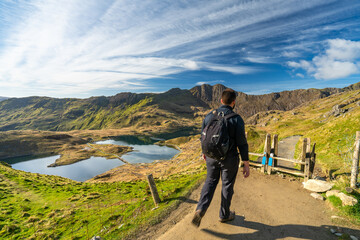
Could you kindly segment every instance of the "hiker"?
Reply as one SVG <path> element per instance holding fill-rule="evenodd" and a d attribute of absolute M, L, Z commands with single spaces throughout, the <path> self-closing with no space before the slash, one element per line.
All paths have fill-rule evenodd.
<path fill-rule="evenodd" d="M 203 156 L 207 166 L 207 177 L 201 192 L 201 196 L 191 223 L 198 227 L 199 227 L 202 218 L 205 214 L 211 202 L 217 185 L 221 175 L 222 182 L 220 216 L 219 221 L 223 223 L 233 220 L 235 217 L 235 212 L 230 210 L 231 201 L 234 191 L 233 190 L 239 166 L 239 156 L 238 149 L 240 152 L 241 158 L 244 164 L 243 171 L 244 178 L 247 178 L 250 174 L 248 150 L 248 146 L 245 134 L 245 127 L 243 119 L 238 114 L 234 114 L 233 110 L 235 106 L 236 92 L 231 89 L 225 89 L 222 94 L 221 101 L 222 105 L 215 111 L 210 112 L 205 118 L 202 125 L 202 135 L 206 136 L 206 126 L 212 122 L 216 114 L 219 116 L 224 117 L 226 122 L 226 127 L 228 131 L 229 144 L 229 148 L 224 157 L 223 155 L 219 161 L 207 155 L 216 156 L 209 153 L 205 156 L 203 144 L 207 144 L 202 137 Z"/>

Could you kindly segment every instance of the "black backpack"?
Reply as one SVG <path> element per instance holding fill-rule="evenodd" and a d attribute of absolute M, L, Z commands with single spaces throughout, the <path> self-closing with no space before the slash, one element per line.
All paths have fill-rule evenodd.
<path fill-rule="evenodd" d="M 224 112 L 219 112 L 215 110 L 211 119 L 208 123 L 203 130 L 201 134 L 201 145 L 203 154 L 209 157 L 217 160 L 222 161 L 226 158 L 227 153 L 230 147 L 230 140 L 229 133 L 227 125 L 227 120 L 232 117 L 239 115 L 233 112 L 224 116 Z"/>

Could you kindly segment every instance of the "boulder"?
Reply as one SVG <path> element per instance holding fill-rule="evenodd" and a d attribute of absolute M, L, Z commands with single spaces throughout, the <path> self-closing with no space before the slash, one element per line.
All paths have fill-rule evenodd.
<path fill-rule="evenodd" d="M 341 192 L 338 190 L 331 190 L 326 192 L 326 197 L 333 196 L 333 195 L 337 196 L 338 192 L 339 193 Z"/>
<path fill-rule="evenodd" d="M 324 181 L 312 179 L 311 179 L 304 183 L 304 188 L 314 192 L 325 192 L 331 189 L 334 184 Z"/>
<path fill-rule="evenodd" d="M 321 195 L 317 193 L 311 193 L 310 195 L 314 198 L 320 200 L 324 200 L 324 197 Z"/>
<path fill-rule="evenodd" d="M 359 201 L 355 198 L 351 196 L 349 196 L 343 193 L 338 190 L 330 190 L 332 191 L 328 191 L 326 194 L 327 197 L 335 195 L 334 196 L 340 197 L 339 198 L 341 199 L 343 207 L 344 206 L 353 206 L 357 204 L 358 202 Z"/>

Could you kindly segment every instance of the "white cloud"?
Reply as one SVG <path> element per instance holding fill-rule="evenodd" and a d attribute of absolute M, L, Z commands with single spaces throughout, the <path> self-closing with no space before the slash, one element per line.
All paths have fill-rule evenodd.
<path fill-rule="evenodd" d="M 300 53 L 296 51 L 284 51 L 283 53 L 282 51 L 282 56 L 290 58 L 295 58 L 300 56 Z"/>
<path fill-rule="evenodd" d="M 116 88 L 120 90 L 147 89 L 151 87 L 149 80 L 153 78 L 160 78 L 186 71 L 202 70 L 219 71 L 237 74 L 248 74 L 263 70 L 240 64 L 219 56 L 236 52 L 235 46 L 248 51 L 252 49 L 267 49 L 252 56 L 239 54 L 241 59 L 256 63 L 272 63 L 274 56 L 279 56 L 281 52 L 289 57 L 296 52 L 298 48 L 290 48 L 297 43 L 285 44 L 290 47 L 285 50 L 276 50 L 266 39 L 282 39 L 284 35 L 291 42 L 299 36 L 299 30 L 308 29 L 315 21 L 324 25 L 329 17 L 342 12 L 346 7 L 334 9 L 317 15 L 309 14 L 300 18 L 292 18 L 288 21 L 280 20 L 306 10 L 317 9 L 329 2 L 324 0 L 304 1 L 289 0 L 245 1 L 197 1 L 193 2 L 173 1 L 164 1 L 116 0 L 112 1 L 90 0 L 86 1 L 76 0 L 48 1 L 38 0 L 20 1 L 17 5 L 9 6 L 0 1 L 0 95 L 6 94 L 8 90 L 34 94 L 61 96 L 84 94 L 100 89 L 112 89 Z"/>
<path fill-rule="evenodd" d="M 204 81 L 198 82 L 194 85 L 200 85 L 209 84 L 209 85 L 222 84 L 226 82 L 223 80 L 215 80 L 213 81 Z"/>
<path fill-rule="evenodd" d="M 274 59 L 269 57 L 245 57 L 247 58 L 243 58 L 246 60 L 253 63 L 261 63 L 265 64 L 270 63 L 274 63 Z"/>
<path fill-rule="evenodd" d="M 296 68 L 304 69 L 308 74 L 318 79 L 327 80 L 343 78 L 360 72 L 360 42 L 353 41 L 342 39 L 332 39 L 326 41 L 327 47 L 325 53 L 314 57 L 311 61 L 300 60 L 299 62 L 290 61 L 286 63 L 289 67 Z"/>

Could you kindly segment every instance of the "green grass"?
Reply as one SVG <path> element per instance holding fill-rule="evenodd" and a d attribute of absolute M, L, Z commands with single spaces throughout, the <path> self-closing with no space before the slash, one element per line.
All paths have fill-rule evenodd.
<path fill-rule="evenodd" d="M 326 199 L 339 211 L 340 215 L 346 217 L 352 221 L 352 223 L 357 224 L 357 225 L 360 224 L 360 205 L 358 204 L 357 204 L 353 206 L 342 206 L 342 202 L 340 198 L 335 196 L 330 196 Z M 351 196 L 355 197 L 360 203 L 360 194 L 355 192 L 355 193 L 351 195 Z M 347 192 L 343 191 L 341 191 L 345 193 Z M 339 188 L 337 187 L 335 186 L 335 188 Z"/>
<path fill-rule="evenodd" d="M 77 182 L 61 177 L 28 173 L 12 169 L 7 166 L 0 164 L 0 189 L 2 193 L 0 197 L 0 239 L 88 239 L 96 234 L 109 239 L 122 239 L 133 235 L 138 229 L 155 223 L 171 209 L 175 207 L 181 200 L 204 176 L 203 171 L 186 175 L 173 175 L 166 179 L 156 181 L 160 197 L 162 201 L 157 210 L 152 210 L 154 206 L 147 182 L 143 181 L 107 183 L 85 183 Z"/>
<path fill-rule="evenodd" d="M 340 198 L 336 196 L 330 196 L 326 199 L 335 207 L 340 207 L 342 206 L 342 202 Z"/>

